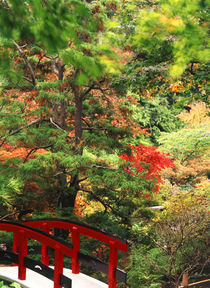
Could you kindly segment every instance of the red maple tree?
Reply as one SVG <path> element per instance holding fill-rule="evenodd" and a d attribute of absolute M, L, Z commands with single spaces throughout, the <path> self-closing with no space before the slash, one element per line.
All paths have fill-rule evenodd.
<path fill-rule="evenodd" d="M 126 172 L 131 174 L 135 176 L 141 177 L 145 179 L 153 182 L 154 187 L 152 192 L 157 193 L 159 189 L 159 186 L 163 181 L 161 174 L 161 172 L 163 169 L 168 167 L 175 168 L 175 164 L 170 158 L 170 154 L 163 153 L 158 151 L 158 147 L 150 146 L 146 146 L 141 144 L 137 146 L 129 145 L 131 149 L 131 154 L 125 153 L 120 154 L 119 157 L 127 162 L 130 162 L 130 165 L 126 166 Z M 151 196 L 148 194 L 143 195 L 147 198 Z"/>

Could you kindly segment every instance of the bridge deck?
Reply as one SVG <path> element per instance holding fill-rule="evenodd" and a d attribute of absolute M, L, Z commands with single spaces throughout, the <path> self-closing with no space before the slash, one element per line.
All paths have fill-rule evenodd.
<path fill-rule="evenodd" d="M 27 276 L 26 280 L 22 281 L 18 279 L 18 269 L 17 267 L 13 267 L 3 266 L 5 267 L 0 267 L 0 279 L 4 279 L 15 282 L 20 283 L 23 287 L 28 288 L 53 288 L 53 281 L 49 280 L 43 276 L 29 269 L 27 269 Z M 72 288 L 77 288 L 81 287 L 90 288 L 108 288 L 108 285 L 102 282 L 81 273 L 79 274 L 72 274 L 70 269 L 68 269 L 64 268 L 63 274 L 68 277 L 72 279 Z"/>

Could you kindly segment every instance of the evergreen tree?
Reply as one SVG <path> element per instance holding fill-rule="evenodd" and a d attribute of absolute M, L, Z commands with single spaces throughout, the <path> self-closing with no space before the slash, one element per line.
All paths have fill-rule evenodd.
<path fill-rule="evenodd" d="M 152 192 L 152 180 L 147 181 L 141 177 L 134 177 L 124 170 L 124 162 L 117 156 L 122 152 L 129 151 L 128 143 L 130 139 L 146 132 L 133 119 L 131 105 L 136 103 L 136 98 L 119 93 L 115 84 L 116 78 L 124 67 L 119 62 L 125 62 L 127 56 L 114 46 L 109 36 L 109 23 L 117 8 L 102 1 L 91 3 L 80 1 L 27 1 L 19 5 L 18 1 L 4 1 L 1 13 L 1 24 L 5 26 L 1 33 L 1 50 L 4 56 L 1 67 L 2 71 L 1 110 L 1 154 L 1 191 L 6 196 L 1 199 L 19 211 L 33 209 L 48 211 L 53 207 L 61 208 L 62 214 L 66 216 L 70 214 L 75 206 L 75 201 L 79 191 L 86 193 L 88 198 L 100 202 L 105 212 L 109 211 L 124 221 L 129 222 L 128 216 L 134 211 L 135 206 L 132 195 L 143 195 L 145 191 Z"/>

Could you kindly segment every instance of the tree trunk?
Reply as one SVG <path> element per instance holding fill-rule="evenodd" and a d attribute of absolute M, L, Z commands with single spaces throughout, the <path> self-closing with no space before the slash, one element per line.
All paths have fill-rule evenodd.
<path fill-rule="evenodd" d="M 77 146 L 80 146 L 82 137 L 82 106 L 83 102 L 81 96 L 76 93 L 75 96 L 75 109 L 76 107 L 75 116 L 75 143 L 77 147 L 78 149 L 79 147 Z M 82 152 L 82 151 L 80 151 L 79 153 L 81 156 Z"/>
<path fill-rule="evenodd" d="M 82 154 L 83 152 L 83 148 L 81 144 L 82 136 L 83 132 L 82 127 L 82 116 L 83 100 L 80 94 L 80 90 L 79 87 L 75 86 L 73 88 L 75 103 L 75 154 L 83 155 Z M 62 180 L 62 189 L 64 189 L 61 194 L 61 196 L 59 202 L 60 208 L 68 208 L 68 207 L 73 209 L 75 205 L 76 196 L 79 189 L 78 181 L 79 175 L 78 173 L 74 174 L 71 176 L 70 185 L 67 184 L 66 176 L 64 175 L 63 174 L 64 178 Z"/>
<path fill-rule="evenodd" d="M 65 128 L 66 116 L 66 104 L 64 98 L 62 101 L 61 99 L 60 108 L 60 125 L 63 129 Z M 62 63 L 60 59 L 58 62 L 58 77 L 61 82 L 63 80 L 64 72 L 64 65 L 63 67 Z M 61 92 L 61 87 L 59 90 L 60 94 Z"/>
<path fill-rule="evenodd" d="M 73 176 L 70 181 L 70 185 L 69 186 L 66 179 L 66 175 L 61 175 L 59 178 L 59 184 L 60 184 L 59 188 L 61 191 L 61 195 L 58 201 L 58 207 L 62 209 L 63 208 L 70 208 L 70 210 L 73 210 L 75 202 L 76 196 L 77 196 L 78 188 L 77 175 Z M 68 216 L 70 215 L 67 213 L 72 211 L 64 211 L 64 215 L 65 213 L 67 217 Z"/>

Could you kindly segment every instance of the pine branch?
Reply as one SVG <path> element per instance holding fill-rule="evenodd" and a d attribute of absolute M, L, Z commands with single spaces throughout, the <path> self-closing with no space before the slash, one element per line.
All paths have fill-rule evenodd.
<path fill-rule="evenodd" d="M 0 147 L 3 145 L 9 136 L 12 136 L 18 133 L 24 129 L 29 128 L 31 126 L 41 123 L 45 121 L 49 121 L 49 119 L 40 119 L 33 121 L 27 125 L 25 126 L 23 126 L 14 131 L 10 132 L 7 136 L 5 136 L 0 145 Z M 0 140 L 2 138 L 1 136 Z"/>
<path fill-rule="evenodd" d="M 90 91 L 96 89 L 94 90 L 98 90 L 103 89 L 99 87 L 95 87 L 96 84 L 94 83 L 86 89 L 86 92 L 85 90 L 81 96 L 83 99 Z M 105 82 L 105 79 L 104 79 L 98 82 L 100 83 L 97 84 L 101 84 Z"/>
<path fill-rule="evenodd" d="M 33 87 L 34 86 L 36 86 L 36 82 L 37 84 L 35 74 L 33 69 L 24 52 L 20 46 L 14 41 L 13 42 L 14 44 L 23 57 L 28 67 L 31 74 L 32 80 Z"/>
<path fill-rule="evenodd" d="M 24 163 L 25 163 L 31 154 L 36 152 L 37 150 L 42 149 L 46 149 L 51 147 L 54 145 L 50 144 L 52 145 L 42 146 L 41 146 L 34 148 L 32 148 L 28 153 L 23 162 Z"/>
<path fill-rule="evenodd" d="M 61 125 L 58 125 L 58 124 L 54 122 L 52 118 L 50 118 L 50 122 L 58 129 L 62 130 L 63 131 L 67 134 L 67 133 L 64 129 L 59 126 Z"/>
<path fill-rule="evenodd" d="M 92 164 L 94 165 L 90 165 L 94 168 L 98 168 L 107 170 L 111 170 L 115 171 L 118 169 L 116 168 L 110 167 L 99 165 L 98 165 Z"/>
<path fill-rule="evenodd" d="M 87 193 L 91 194 L 95 200 L 99 201 L 103 206 L 105 210 L 104 213 L 107 212 L 107 211 L 109 207 L 112 211 L 113 209 L 110 205 L 106 203 L 98 196 L 92 191 L 84 188 L 83 187 L 79 187 L 79 191 L 80 190 Z"/>
<path fill-rule="evenodd" d="M 64 170 L 64 171 L 56 173 L 56 174 L 52 176 L 55 177 L 65 174 L 66 175 L 67 174 L 68 175 L 69 174 L 70 176 L 70 173 L 76 170 L 77 170 L 77 168 L 73 168 L 67 171 Z"/>

